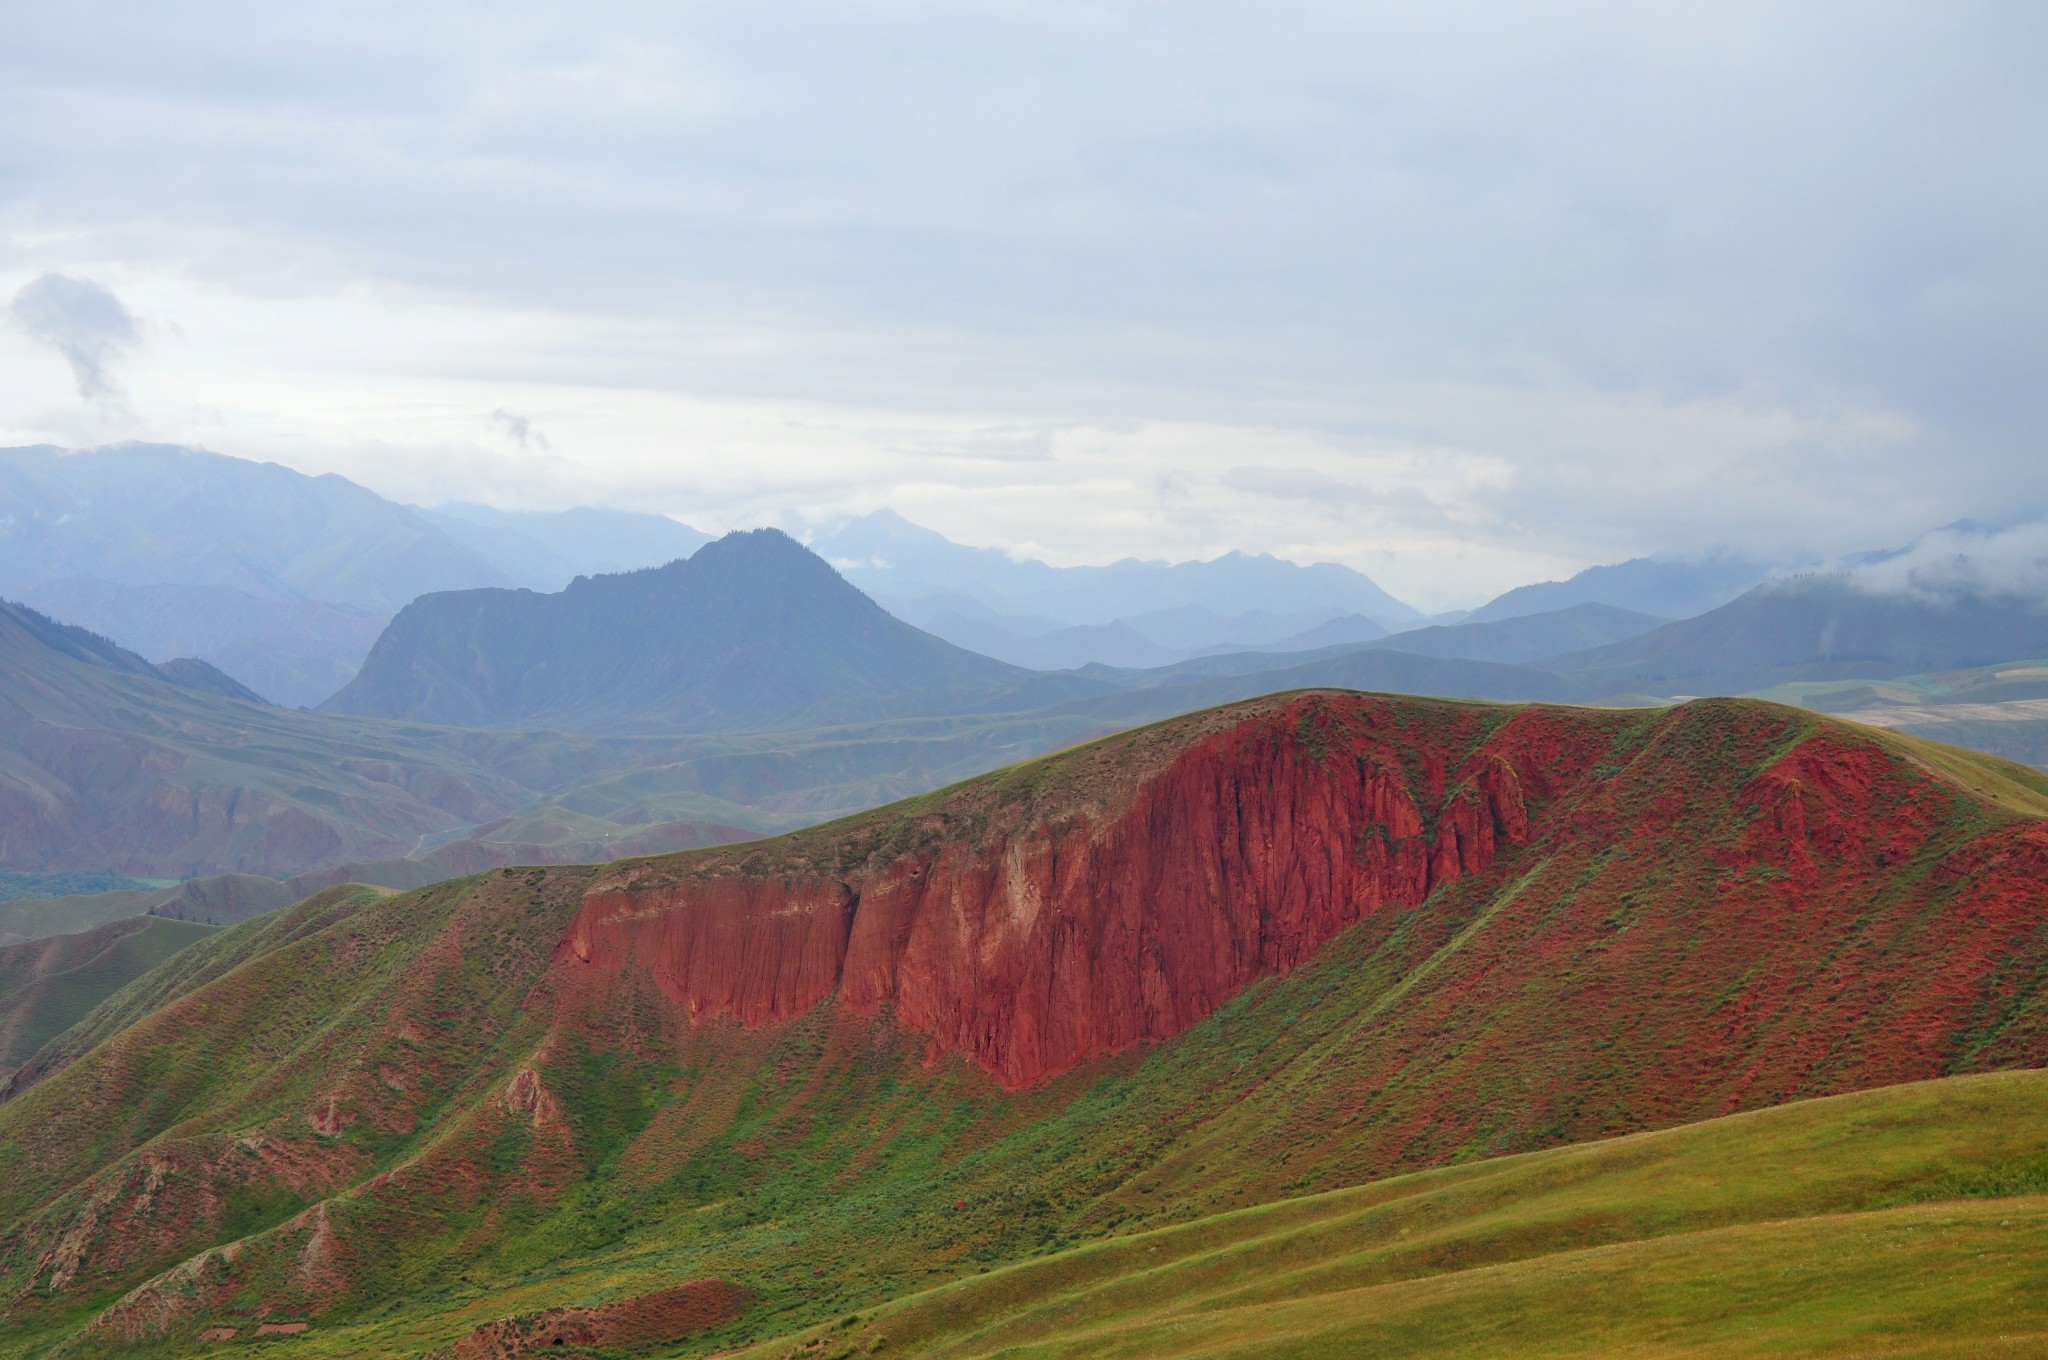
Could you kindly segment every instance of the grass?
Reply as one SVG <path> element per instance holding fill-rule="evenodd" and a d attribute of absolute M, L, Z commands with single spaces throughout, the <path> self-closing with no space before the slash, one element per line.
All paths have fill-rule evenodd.
<path fill-rule="evenodd" d="M 2048 1333 L 2048 1208 L 2040 1131 L 2048 1122 L 2048 1073 L 2028 1072 L 1942 1080 L 1806 1102 L 1665 1131 L 1470 1164 L 1252 1208 L 1063 1252 L 886 1304 L 862 1315 L 856 1328 L 824 1327 L 740 1351 L 753 1360 L 780 1360 L 814 1340 L 899 1356 L 1282 1356 L 1960 1354 L 2005 1336 L 2017 1355 Z"/>
<path fill-rule="evenodd" d="M 151 917 L 122 919 L 91 931 L 0 948 L 0 1076 L 4 1076 L 46 1044 L 81 1022 L 92 1010 L 131 981 L 145 975 L 184 949 L 214 933 L 215 926 Z"/>

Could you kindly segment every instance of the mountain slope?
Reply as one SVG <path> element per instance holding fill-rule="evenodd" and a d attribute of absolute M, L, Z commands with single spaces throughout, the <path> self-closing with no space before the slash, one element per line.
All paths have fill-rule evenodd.
<path fill-rule="evenodd" d="M 555 596 L 497 589 L 425 597 L 401 612 L 373 649 L 360 675 L 324 705 L 328 711 L 469 725 L 558 725 L 590 730 L 758 730 L 856 719 L 963 711 L 1024 691 L 1033 674 L 957 648 L 892 618 L 815 556 L 776 530 L 735 533 L 661 569 L 578 580 Z M 1044 682 L 1041 701 L 1101 687 L 1067 680 Z"/>
<path fill-rule="evenodd" d="M 175 446 L 129 444 L 71 452 L 45 446 L 0 450 L 0 509 L 7 526 L 0 538 L 0 594 L 17 595 L 42 582 L 81 576 L 138 587 L 167 584 L 228 587 L 260 598 L 285 601 L 325 601 L 385 615 L 424 592 L 504 583 L 505 578 L 480 557 L 410 512 L 336 475 L 309 477 L 286 468 Z"/>
<path fill-rule="evenodd" d="M 1727 700 L 1656 712 L 1510 708 L 1309 692 L 1193 715 L 825 827 L 755 844 L 594 869 L 502 871 L 361 906 L 189 988 L 0 1107 L 0 1259 L 12 1354 L 71 1337 L 161 1354 L 212 1328 L 304 1320 L 306 1355 L 510 1345 L 569 1315 L 705 1281 L 667 1339 L 695 1354 L 789 1333 L 1009 1261 L 1401 1172 L 1917 1079 L 2048 1061 L 2047 780 L 1978 756 L 1908 745 L 1793 709 Z M 214 936 L 201 949 L 233 949 L 268 918 Z"/>
<path fill-rule="evenodd" d="M 0 600 L 0 863 L 23 867 L 100 870 L 176 877 L 237 871 L 279 876 L 330 864 L 407 855 L 610 777 L 639 776 L 625 798 L 588 791 L 591 801 L 625 822 L 586 814 L 587 840 L 622 837 L 708 806 L 746 822 L 750 814 L 720 800 L 677 792 L 706 783 L 688 759 L 738 754 L 730 751 L 684 751 L 669 743 L 475 733 L 282 711 L 171 683 L 164 671 L 98 637 Z M 685 766 L 665 779 L 658 766 Z"/>
<path fill-rule="evenodd" d="M 1817 576 L 1771 582 L 1703 616 L 1679 621 L 1615 644 L 1557 658 L 1546 664 L 1588 686 L 1590 693 L 1740 693 L 1790 681 L 1886 677 L 1926 671 L 1979 667 L 2048 653 L 2048 608 L 2030 598 L 1962 594 L 1943 597 L 1864 590 L 1839 577 Z"/>
<path fill-rule="evenodd" d="M 896 798 L 1099 733 L 1106 723 L 1094 715 L 1045 711 L 891 720 L 830 729 L 737 736 L 651 737 L 466 730 L 261 707 L 170 683 L 165 670 L 96 636 L 0 601 L 0 863 L 22 870 L 88 870 L 183 878 L 240 872 L 282 877 L 350 865 L 378 881 L 405 888 L 498 864 L 601 859 L 711 843 L 742 827 L 753 834 Z M 0 934 L 39 935 L 80 930 L 145 909 L 148 893 L 111 900 L 55 900 L 0 912 Z"/>

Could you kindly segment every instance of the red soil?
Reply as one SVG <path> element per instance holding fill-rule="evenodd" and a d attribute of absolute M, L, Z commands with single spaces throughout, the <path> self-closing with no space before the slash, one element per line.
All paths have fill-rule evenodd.
<path fill-rule="evenodd" d="M 749 1298 L 748 1291 L 722 1280 L 703 1279 L 595 1308 L 561 1308 L 522 1318 L 509 1318 L 481 1327 L 441 1355 L 446 1360 L 507 1360 L 560 1346 L 642 1346 L 677 1341 L 735 1318 Z"/>
<path fill-rule="evenodd" d="M 1064 787 L 987 808 L 979 834 L 929 836 L 925 845 L 830 873 L 751 873 L 724 857 L 677 881 L 664 865 L 599 881 L 569 933 L 564 962 L 593 987 L 627 970 L 645 970 L 693 1022 L 727 1015 L 748 1026 L 794 1018 L 836 990 L 856 1015 L 891 1008 L 900 1022 L 931 1035 L 932 1053 L 963 1052 L 1010 1088 L 1028 1085 L 1090 1059 L 1182 1033 L 1255 978 L 1296 968 L 1340 930 L 1377 913 L 1416 906 L 1438 887 L 1490 865 L 1504 846 L 1528 839 L 1535 805 L 1589 767 L 1611 740 L 1608 715 L 1532 709 L 1504 721 L 1483 709 L 1395 704 L 1361 696 L 1306 695 L 1198 737 L 1133 787 L 1104 771 L 1100 786 Z"/>

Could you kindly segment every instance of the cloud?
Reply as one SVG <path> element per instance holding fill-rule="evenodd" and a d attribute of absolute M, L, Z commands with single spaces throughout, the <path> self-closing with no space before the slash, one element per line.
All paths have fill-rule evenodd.
<path fill-rule="evenodd" d="M 1845 574 L 1850 584 L 1869 593 L 1938 602 L 1968 596 L 2004 597 L 2048 608 L 2048 517 L 2002 527 L 1951 526 L 1920 536 L 1903 549 L 1848 564 Z"/>
<path fill-rule="evenodd" d="M 2040 374 L 2048 362 L 2048 81 L 2048 8 L 1971 0 L 1633 6 L 1609 0 L 1509 0 L 1429 6 L 1059 0 L 1035 4 L 627 4 L 589 13 L 523 0 L 386 7 L 372 26 L 327 9 L 197 0 L 108 11 L 45 5 L 0 44 L 0 296 L 37 273 L 118 269 L 131 301 L 188 323 L 175 396 L 231 412 L 236 426 L 431 449 L 495 407 L 547 401 L 548 471 L 509 422 L 488 441 L 505 461 L 504 495 L 544 500 L 564 463 L 628 501 L 664 484 L 693 488 L 683 514 L 746 517 L 914 501 L 921 519 L 975 542 L 1046 542 L 1068 560 L 1335 544 L 1362 566 L 1398 547 L 1423 583 L 1461 578 L 1476 599 L 1514 582 L 1481 574 L 1713 547 L 1836 554 L 2048 495 Z M 1438 451 L 1500 470 L 1470 486 L 1350 469 L 1330 451 L 1357 447 Z M 1115 423 L 1172 431 L 1181 448 L 1079 447 Z M 0 409 L 32 440 L 33 398 L 0 354 Z M 1162 468 L 1186 472 L 1187 496 L 1158 495 Z M 1087 488 L 1026 496 L 1041 472 Z"/>
<path fill-rule="evenodd" d="M 536 426 L 530 418 L 505 408 L 501 407 L 493 411 L 491 419 L 521 452 L 553 454 L 556 450 L 545 433 Z"/>
<path fill-rule="evenodd" d="M 126 399 L 110 368 L 117 355 L 139 342 L 141 330 L 132 314 L 111 290 L 92 280 L 45 272 L 17 291 L 7 311 L 12 321 L 32 339 L 58 353 L 71 366 L 81 398 L 104 407 L 121 407 Z"/>

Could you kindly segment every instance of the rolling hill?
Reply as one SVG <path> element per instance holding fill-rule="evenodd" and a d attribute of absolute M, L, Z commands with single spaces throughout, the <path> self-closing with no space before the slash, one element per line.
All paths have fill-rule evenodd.
<path fill-rule="evenodd" d="M 557 595 L 493 589 L 426 596 L 403 610 L 377 642 L 358 677 L 322 706 L 326 711 L 474 726 L 552 726 L 595 731 L 756 731 L 978 710 L 1018 710 L 1107 688 L 1085 679 L 1044 677 L 955 647 L 891 617 L 816 556 L 778 530 L 731 533 L 685 560 L 647 571 L 579 579 Z"/>
<path fill-rule="evenodd" d="M 160 1355 L 289 1326 L 299 1354 L 703 1353 L 769 1343 L 759 1354 L 1156 1354 L 1210 1335 L 1221 1353 L 1511 1340 L 1553 1353 L 1696 1336 L 1739 1354 L 1822 1318 L 1843 1349 L 2038 1330 L 2039 1192 L 2039 1076 L 1899 1086 L 2048 1062 L 2048 779 L 2003 763 L 1764 703 L 1713 700 L 1661 711 L 1512 707 L 1307 691 L 1183 717 L 775 840 L 590 868 L 503 870 L 373 901 L 335 893 L 211 936 L 115 998 L 0 1103 L 0 1355 L 72 1347 Z M 1731 1306 L 1768 1302 L 1754 1335 L 1726 1331 Z"/>

